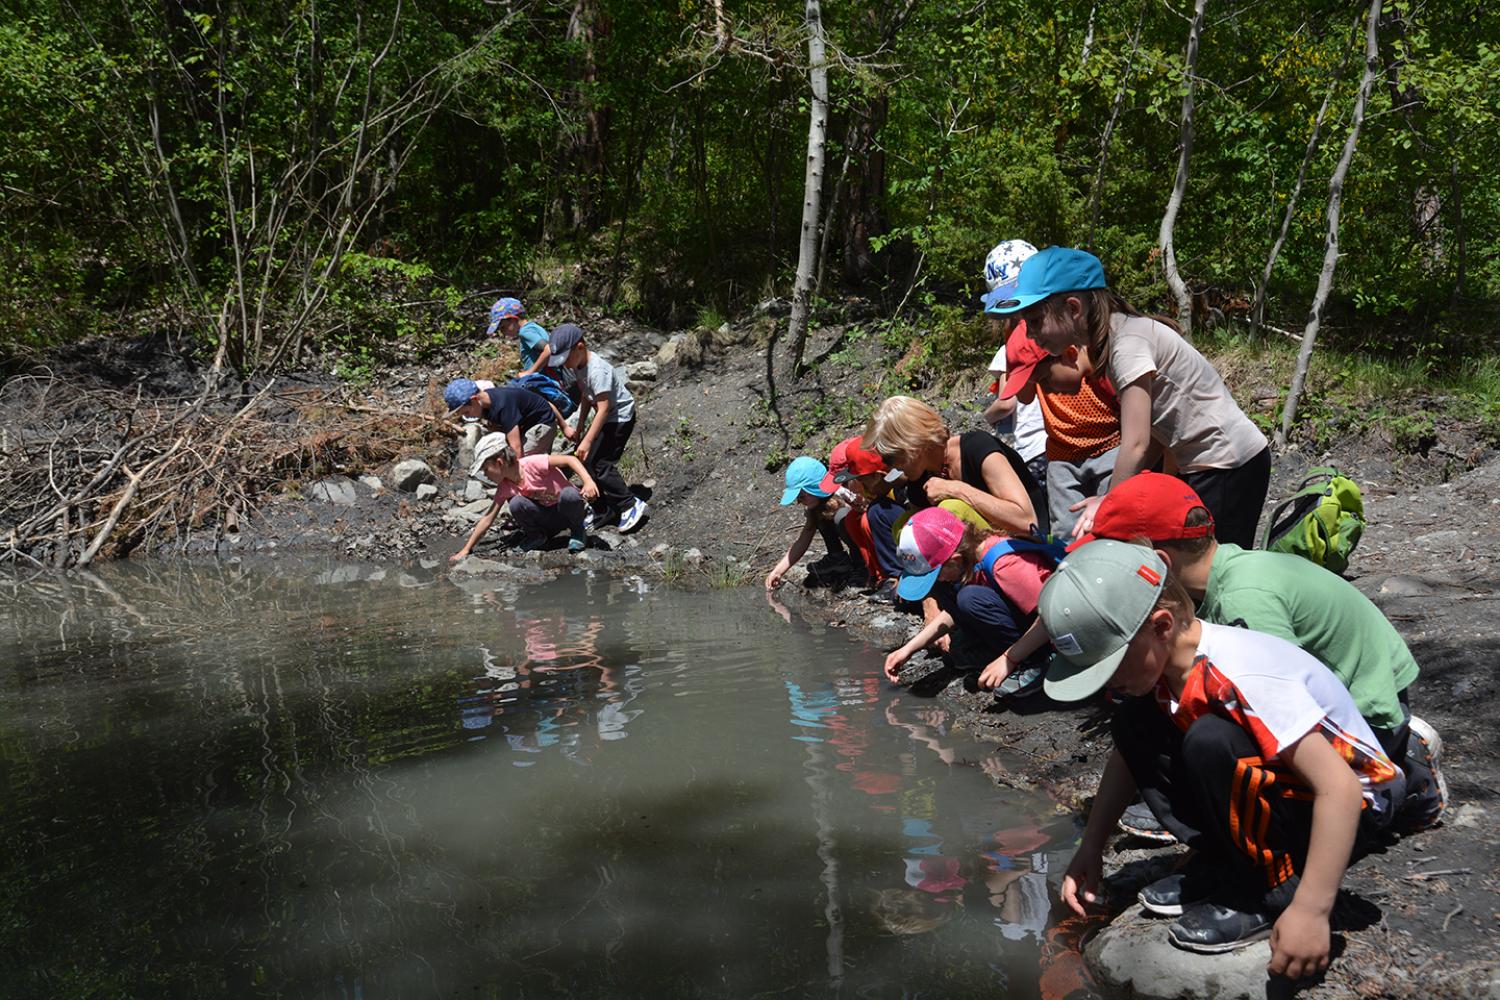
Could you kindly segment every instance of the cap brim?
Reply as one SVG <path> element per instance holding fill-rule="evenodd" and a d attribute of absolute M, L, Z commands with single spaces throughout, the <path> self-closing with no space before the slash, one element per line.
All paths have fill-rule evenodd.
<path fill-rule="evenodd" d="M 785 488 L 779 504 L 785 506 L 794 503 L 802 491 L 802 488 L 798 486 L 790 486 Z"/>
<path fill-rule="evenodd" d="M 568 351 L 560 355 L 554 352 L 550 354 L 548 361 L 548 367 L 551 368 L 561 367 L 571 352 L 571 347 Z"/>
<path fill-rule="evenodd" d="M 489 325 L 486 332 L 486 336 L 492 336 L 498 328 L 500 320 L 494 320 Z"/>
<path fill-rule="evenodd" d="M 1127 653 L 1129 646 L 1127 641 L 1118 649 L 1101 660 L 1089 665 L 1078 665 L 1055 653 L 1047 666 L 1043 687 L 1047 696 L 1056 701 L 1067 702 L 1082 701 L 1101 691 L 1119 667 Z"/>
<path fill-rule="evenodd" d="M 1086 544 L 1093 541 L 1098 540 L 1099 536 L 1091 532 L 1072 542 L 1066 546 L 1066 552 L 1071 553 Z"/>
<path fill-rule="evenodd" d="M 1049 294 L 1034 294 L 1030 295 L 1023 295 L 1007 299 L 998 299 L 992 304 L 987 304 L 984 312 L 992 314 L 1009 314 L 1023 310 L 1049 297 Z"/>
<path fill-rule="evenodd" d="M 1014 298 L 1017 288 L 1018 282 L 1010 282 L 998 286 L 979 297 L 987 312 L 996 304 Z"/>
<path fill-rule="evenodd" d="M 826 495 L 831 495 L 838 489 L 838 485 L 841 481 L 831 472 L 824 476 L 819 485 L 819 489 Z"/>
<path fill-rule="evenodd" d="M 940 567 L 922 575 L 904 575 L 899 579 L 896 590 L 897 596 L 904 600 L 911 601 L 920 601 L 928 595 L 933 587 L 941 570 Z"/>
<path fill-rule="evenodd" d="M 1038 362 L 1019 365 L 1010 372 L 999 394 L 999 398 L 1004 399 L 1017 395 L 1033 378 Z"/>

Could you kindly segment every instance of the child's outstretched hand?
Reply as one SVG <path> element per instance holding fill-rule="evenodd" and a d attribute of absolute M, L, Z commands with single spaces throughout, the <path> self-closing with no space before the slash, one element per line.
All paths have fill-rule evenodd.
<path fill-rule="evenodd" d="M 1002 653 L 999 657 L 986 666 L 980 674 L 977 681 L 978 686 L 983 689 L 992 690 L 998 687 L 1012 671 L 1013 667 L 1006 654 Z"/>
<path fill-rule="evenodd" d="M 1080 512 L 1073 530 L 1073 540 L 1077 540 L 1092 531 L 1095 512 L 1103 500 L 1103 496 L 1093 496 L 1085 499 L 1070 506 L 1069 510 Z"/>
<path fill-rule="evenodd" d="M 591 481 L 583 486 L 580 491 L 581 496 L 586 500 L 593 500 L 598 498 L 599 492 L 596 483 Z"/>
<path fill-rule="evenodd" d="M 469 554 L 469 549 L 462 549 L 450 557 L 450 562 L 455 563 L 459 562 L 466 558 Z"/>
<path fill-rule="evenodd" d="M 903 647 L 890 653 L 884 663 L 884 673 L 890 681 L 895 682 L 899 679 L 901 668 L 909 658 L 910 653 Z"/>
<path fill-rule="evenodd" d="M 1099 888 L 1102 876 L 1102 857 L 1099 852 L 1081 847 L 1075 854 L 1064 875 L 1060 895 L 1062 901 L 1079 916 L 1088 916 L 1084 904 L 1096 904 L 1100 902 Z"/>
<path fill-rule="evenodd" d="M 1295 900 L 1273 924 L 1270 941 L 1272 956 L 1267 968 L 1268 973 L 1296 980 L 1315 975 L 1329 967 L 1330 935 L 1328 917 L 1311 909 L 1299 907 Z"/>
<path fill-rule="evenodd" d="M 782 585 L 784 577 L 784 572 L 778 569 L 774 569 L 769 573 L 764 582 L 765 589 L 768 591 L 773 591 L 777 589 Z"/>

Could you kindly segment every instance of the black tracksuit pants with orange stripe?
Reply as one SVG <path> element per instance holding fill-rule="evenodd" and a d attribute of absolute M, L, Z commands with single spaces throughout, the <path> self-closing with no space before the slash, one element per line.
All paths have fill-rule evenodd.
<path fill-rule="evenodd" d="M 1267 766 L 1247 731 L 1228 719 L 1211 715 L 1197 719 L 1184 734 L 1149 696 L 1118 705 L 1112 723 L 1115 745 L 1126 762 L 1146 804 L 1178 840 L 1224 866 L 1225 903 L 1279 910 L 1289 904 L 1304 864 L 1312 825 L 1311 792 L 1284 768 Z M 1387 821 L 1394 810 L 1386 807 L 1379 818 L 1368 807 L 1363 814 L 1351 862 L 1363 856 L 1377 842 L 1381 820 Z"/>

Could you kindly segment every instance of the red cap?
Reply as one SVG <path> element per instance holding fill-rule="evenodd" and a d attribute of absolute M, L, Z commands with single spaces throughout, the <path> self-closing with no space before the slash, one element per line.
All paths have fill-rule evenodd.
<path fill-rule="evenodd" d="M 1002 400 L 1018 394 L 1032 378 L 1037 364 L 1052 355 L 1029 337 L 1024 319 L 1017 324 L 1006 342 L 1007 377 L 999 396 Z"/>
<path fill-rule="evenodd" d="M 1206 507 L 1193 489 L 1185 482 L 1175 477 L 1153 472 L 1141 472 L 1111 489 L 1096 510 L 1092 531 L 1076 544 L 1100 538 L 1128 541 L 1144 536 L 1154 542 L 1191 539 L 1211 536 L 1215 531 L 1211 515 L 1207 524 L 1189 527 L 1185 524 L 1188 513 L 1196 507 Z"/>
<path fill-rule="evenodd" d="M 833 493 L 838 486 L 860 476 L 886 472 L 888 467 L 878 454 L 863 447 L 861 437 L 857 435 L 842 441 L 832 449 L 828 466 L 829 471 L 820 487 L 827 493 Z"/>

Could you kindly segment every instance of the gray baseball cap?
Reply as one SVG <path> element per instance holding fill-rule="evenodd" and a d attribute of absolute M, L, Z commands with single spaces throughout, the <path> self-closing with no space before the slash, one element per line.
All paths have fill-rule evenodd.
<path fill-rule="evenodd" d="M 584 339 L 582 329 L 574 323 L 563 323 L 556 327 L 550 334 L 550 357 L 548 363 L 548 367 L 561 367 L 574 346 Z"/>
<path fill-rule="evenodd" d="M 1046 582 L 1040 594 L 1038 614 L 1057 652 L 1049 663 L 1043 686 L 1047 695 L 1057 701 L 1079 701 L 1096 693 L 1108 682 L 1126 655 L 1127 647 L 1153 609 L 1165 583 L 1169 567 L 1148 547 L 1107 539 L 1088 542 L 1066 556 Z"/>

